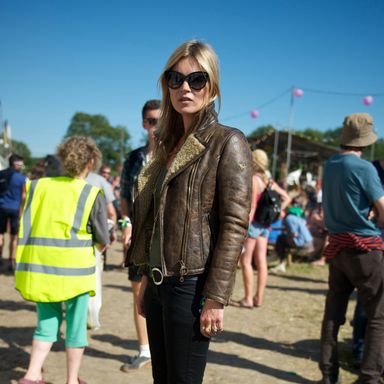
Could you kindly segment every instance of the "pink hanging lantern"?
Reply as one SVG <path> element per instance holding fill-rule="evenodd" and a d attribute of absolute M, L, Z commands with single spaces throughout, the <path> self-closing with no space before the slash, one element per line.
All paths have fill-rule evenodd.
<path fill-rule="evenodd" d="M 298 88 L 295 88 L 293 91 L 293 95 L 296 97 L 302 97 L 304 93 L 302 89 Z"/>
<path fill-rule="evenodd" d="M 373 97 L 371 96 L 365 96 L 363 99 L 363 101 L 364 105 L 368 106 L 372 104 L 373 102 Z"/>
<path fill-rule="evenodd" d="M 255 110 L 252 110 L 250 113 L 251 117 L 254 118 L 258 118 L 259 116 L 259 111 Z"/>

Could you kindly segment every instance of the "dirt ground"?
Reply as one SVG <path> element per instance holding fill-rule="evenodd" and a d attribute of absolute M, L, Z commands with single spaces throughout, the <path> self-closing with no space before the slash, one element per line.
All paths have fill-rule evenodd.
<path fill-rule="evenodd" d="M 238 384 L 257 383 L 267 384 L 272 383 L 315 383 L 321 378 L 318 368 L 320 327 L 326 289 L 327 268 L 294 263 L 285 275 L 276 276 L 270 275 L 264 306 L 253 310 L 231 307 L 225 309 L 225 330 L 220 336 L 212 340 L 205 374 L 204 383 Z M 147 368 L 129 373 L 123 373 L 118 369 L 128 358 L 136 353 L 137 345 L 132 317 L 132 296 L 127 277 L 127 272 L 117 267 L 122 259 L 121 244 L 117 243 L 109 252 L 108 259 L 109 269 L 103 272 L 103 306 L 101 316 L 102 327 L 98 330 L 89 332 L 89 346 L 86 350 L 81 369 L 81 377 L 90 384 L 112 383 L 121 384 L 151 383 L 151 369 Z M 24 302 L 13 286 L 13 276 L 5 272 L 4 264 L 0 271 L 0 384 L 16 383 L 23 375 L 27 367 L 32 336 L 36 322 L 34 303 Z M 354 302 L 350 303 L 347 324 L 342 329 L 339 339 L 343 384 L 353 383 L 357 376 L 351 365 L 351 328 L 350 323 Z M 46 361 L 44 368 L 44 378 L 48 384 L 65 384 L 65 361 L 64 344 L 61 340 L 53 348 Z M 239 269 L 233 299 L 241 299 L 243 291 L 241 273 Z"/>

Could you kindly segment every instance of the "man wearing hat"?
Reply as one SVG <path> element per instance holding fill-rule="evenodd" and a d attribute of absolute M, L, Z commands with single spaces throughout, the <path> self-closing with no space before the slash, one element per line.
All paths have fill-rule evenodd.
<path fill-rule="evenodd" d="M 375 142 L 377 138 L 373 130 L 373 121 L 371 115 L 364 113 L 358 113 L 345 117 L 341 137 L 341 152 L 333 156 L 325 163 L 323 181 L 323 203 L 325 224 L 329 232 L 329 244 L 324 253 L 329 261 L 329 289 L 327 295 L 321 334 L 321 357 L 319 365 L 323 375 L 321 383 L 326 384 L 339 383 L 339 366 L 337 352 L 337 335 L 340 327 L 345 321 L 345 315 L 350 295 L 356 287 L 368 318 L 368 322 L 365 337 L 365 347 L 359 380 L 359 383 L 378 384 L 384 367 L 384 271 L 383 242 L 380 236 L 380 228 L 384 223 L 384 193 L 377 172 L 371 163 L 360 158 L 363 150 Z"/>

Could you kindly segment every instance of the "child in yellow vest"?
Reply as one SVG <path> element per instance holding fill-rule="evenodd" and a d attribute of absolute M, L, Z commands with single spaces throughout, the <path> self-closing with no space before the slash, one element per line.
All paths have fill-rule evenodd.
<path fill-rule="evenodd" d="M 36 302 L 38 318 L 38 322 L 33 339 L 31 356 L 29 366 L 24 378 L 20 379 L 19 384 L 44 384 L 42 377 L 42 366 L 53 344 L 60 336 L 60 327 L 63 317 L 62 304 L 65 304 L 66 336 L 65 341 L 68 366 L 67 384 L 85 384 L 78 376 L 82 357 L 87 341 L 86 329 L 88 301 L 95 291 L 95 267 L 94 244 L 101 251 L 109 241 L 105 198 L 99 189 L 88 184 L 84 180 L 89 172 L 97 167 L 101 159 L 101 154 L 94 141 L 89 138 L 74 136 L 64 141 L 58 148 L 57 154 L 62 163 L 65 176 L 43 178 L 29 182 L 21 220 L 16 258 L 15 287 L 25 299 Z"/>

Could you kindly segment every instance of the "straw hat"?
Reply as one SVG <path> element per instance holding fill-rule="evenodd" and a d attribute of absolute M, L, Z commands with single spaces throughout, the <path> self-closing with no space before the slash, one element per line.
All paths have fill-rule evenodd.
<path fill-rule="evenodd" d="M 369 114 L 365 113 L 356 113 L 348 116 L 344 119 L 340 142 L 341 146 L 342 145 L 353 147 L 365 147 L 370 145 L 377 141 L 377 137 L 373 130 L 373 119 Z"/>
<path fill-rule="evenodd" d="M 257 150 L 252 151 L 252 155 L 254 164 L 260 169 L 265 172 L 266 171 L 268 170 L 269 162 L 266 152 L 260 149 L 255 149 Z"/>

